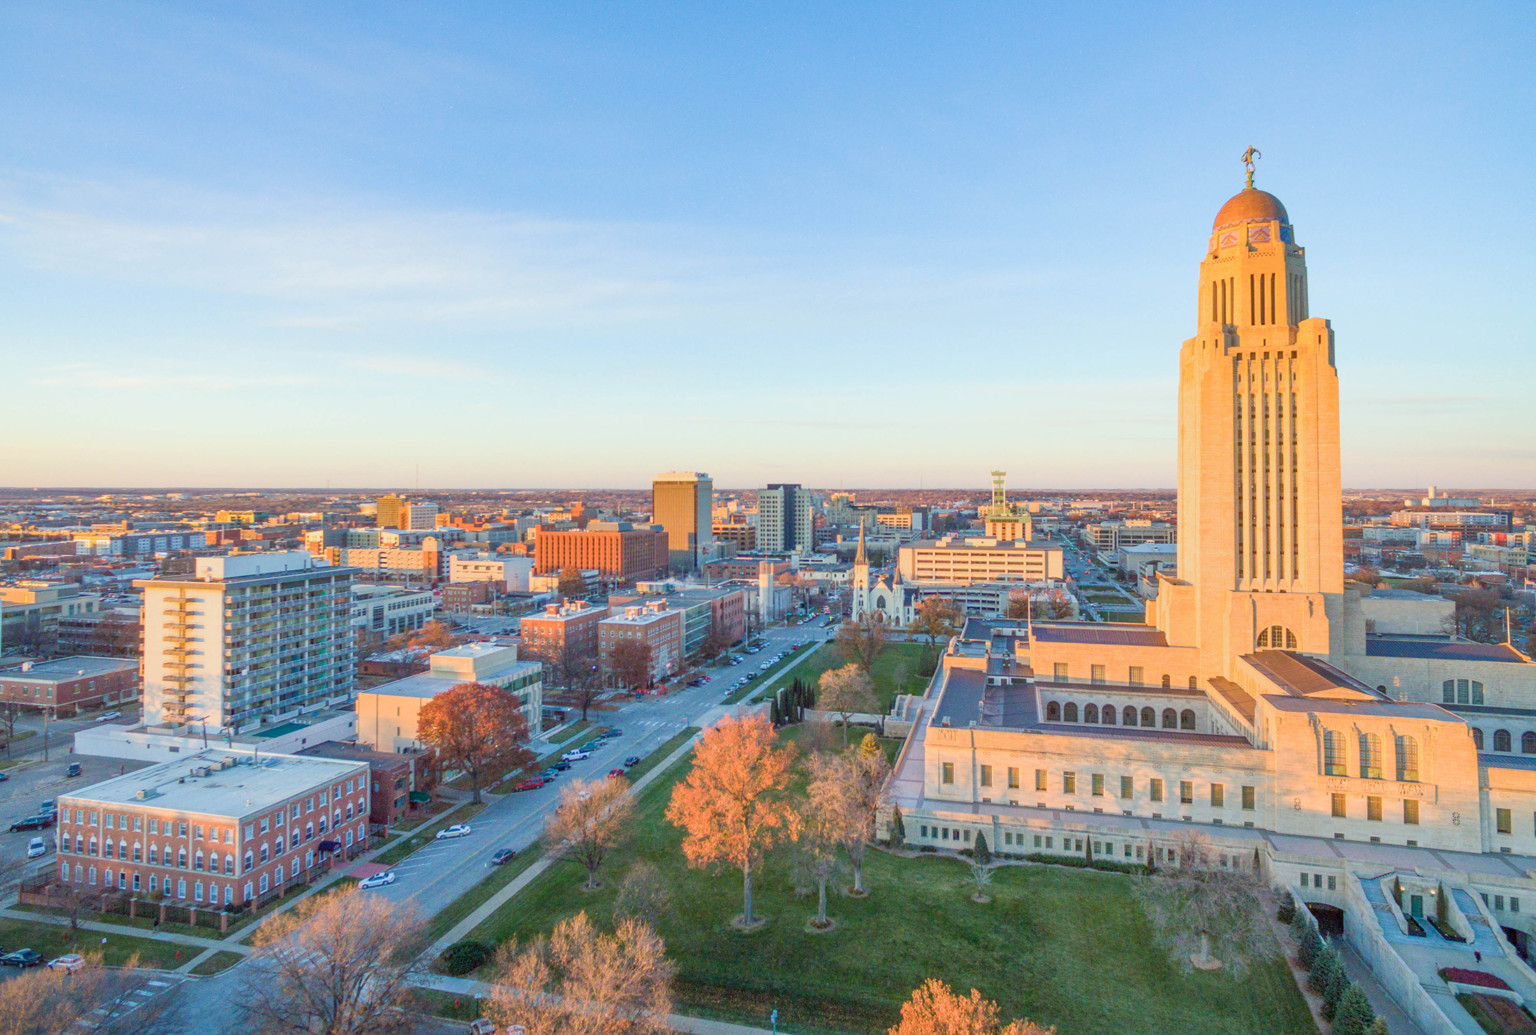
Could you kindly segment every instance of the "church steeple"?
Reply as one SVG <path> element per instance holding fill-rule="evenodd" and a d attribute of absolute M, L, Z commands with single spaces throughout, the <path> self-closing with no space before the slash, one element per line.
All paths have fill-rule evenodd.
<path fill-rule="evenodd" d="M 867 560 L 865 540 L 864 525 L 861 518 L 859 529 L 859 535 L 857 549 L 854 564 L 867 566 Z"/>

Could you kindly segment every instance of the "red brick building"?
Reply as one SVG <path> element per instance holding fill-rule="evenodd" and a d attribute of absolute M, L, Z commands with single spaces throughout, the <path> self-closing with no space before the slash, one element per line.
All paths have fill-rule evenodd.
<path fill-rule="evenodd" d="M 72 715 L 83 709 L 93 709 L 136 699 L 140 689 L 139 663 L 135 660 L 78 656 L 27 664 L 21 668 L 0 672 L 0 702 L 17 704 L 56 715 Z"/>
<path fill-rule="evenodd" d="M 301 751 L 301 755 L 365 763 L 369 766 L 370 813 L 369 822 L 377 827 L 390 827 L 410 815 L 422 804 L 421 797 L 427 794 L 427 755 L 378 752 L 365 746 L 336 742 L 329 742 Z M 412 794 L 419 796 L 417 802 L 412 801 Z"/>
<path fill-rule="evenodd" d="M 634 526 L 627 522 L 609 522 L 591 521 L 585 529 L 555 530 L 540 528 L 535 538 L 535 571 L 540 574 L 557 573 L 567 568 L 599 570 L 604 577 L 627 581 L 665 574 L 669 565 L 668 537 L 665 530 L 657 526 Z"/>
<path fill-rule="evenodd" d="M 684 616 L 683 611 L 668 609 L 664 601 L 658 600 L 643 606 L 631 605 L 598 623 L 600 657 L 605 672 L 612 673 L 613 652 L 619 643 L 636 640 L 649 646 L 651 664 L 648 682 L 654 683 L 678 671 L 684 662 Z"/>
<path fill-rule="evenodd" d="M 365 762 L 287 755 L 261 755 L 229 749 L 206 749 L 192 755 L 119 776 L 59 797 L 55 871 L 59 881 L 93 892 L 112 890 L 196 907 L 246 904 L 268 899 L 286 884 L 309 880 L 335 856 L 349 856 L 366 845 L 370 812 L 369 765 Z"/>
<path fill-rule="evenodd" d="M 470 612 L 475 605 L 489 603 L 497 597 L 497 582 L 460 582 L 446 584 L 442 588 L 441 608 L 444 612 L 458 614 Z"/>
<path fill-rule="evenodd" d="M 608 607 L 591 605 L 583 601 L 570 601 L 557 605 L 547 605 L 544 614 L 525 616 L 520 623 L 521 636 L 520 657 L 543 662 L 547 666 L 556 666 L 567 657 L 597 657 L 599 650 L 598 624 L 612 613 Z"/>

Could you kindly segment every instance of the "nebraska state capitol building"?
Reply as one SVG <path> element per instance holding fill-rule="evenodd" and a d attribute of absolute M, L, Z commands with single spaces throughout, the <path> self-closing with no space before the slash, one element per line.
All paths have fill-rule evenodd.
<path fill-rule="evenodd" d="M 1486 895 L 1489 914 L 1520 949 L 1536 925 L 1536 663 L 1513 648 L 1422 634 L 1421 608 L 1443 608 L 1442 601 L 1384 594 L 1380 601 L 1343 578 L 1338 382 L 1333 329 L 1310 311 L 1305 257 L 1280 199 L 1249 185 L 1219 208 L 1199 272 L 1196 333 L 1180 349 L 1177 577 L 1162 576 L 1145 625 L 970 620 L 951 644 L 923 699 L 904 703 L 915 724 L 898 761 L 893 793 L 911 843 L 959 849 L 984 831 L 994 852 L 1086 855 L 1141 862 L 1195 827 L 1234 865 L 1259 858 L 1270 878 L 1350 923 L 1376 923 L 1369 884 L 1384 872 L 1436 874 Z"/>

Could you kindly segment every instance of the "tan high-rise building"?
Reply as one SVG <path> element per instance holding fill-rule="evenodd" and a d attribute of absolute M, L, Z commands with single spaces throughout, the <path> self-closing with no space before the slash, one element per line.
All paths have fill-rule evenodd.
<path fill-rule="evenodd" d="M 1329 613 L 1343 592 L 1338 383 L 1329 321 L 1309 315 L 1305 258 L 1280 199 L 1250 185 L 1225 203 L 1217 215 L 1200 269 L 1196 336 L 1184 342 L 1180 356 L 1178 578 L 1164 579 L 1158 600 L 1158 624 L 1173 646 L 1199 646 L 1205 669 L 1230 676 L 1231 661 L 1255 645 L 1330 654 Z M 1280 644 L 1268 642 L 1271 629 L 1279 629 Z"/>
<path fill-rule="evenodd" d="M 712 481 L 707 474 L 700 472 L 672 472 L 658 475 L 653 482 L 653 522 L 667 529 L 672 566 L 691 570 L 699 565 L 702 556 L 713 543 L 712 506 Z"/>
<path fill-rule="evenodd" d="M 405 502 L 399 495 L 389 494 L 376 499 L 376 526 L 382 528 L 396 528 L 401 527 L 401 517 Z"/>

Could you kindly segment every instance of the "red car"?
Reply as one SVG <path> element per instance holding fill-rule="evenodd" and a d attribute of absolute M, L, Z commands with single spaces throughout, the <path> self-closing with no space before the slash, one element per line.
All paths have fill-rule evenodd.
<path fill-rule="evenodd" d="M 622 768 L 614 768 L 609 770 L 607 776 L 610 778 L 622 778 L 626 776 L 626 771 Z"/>
<path fill-rule="evenodd" d="M 538 789 L 545 785 L 547 781 L 541 777 L 534 776 L 526 779 L 514 786 L 514 791 L 528 791 Z"/>

